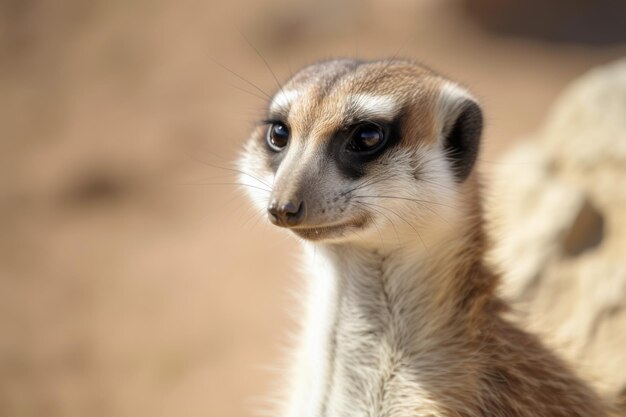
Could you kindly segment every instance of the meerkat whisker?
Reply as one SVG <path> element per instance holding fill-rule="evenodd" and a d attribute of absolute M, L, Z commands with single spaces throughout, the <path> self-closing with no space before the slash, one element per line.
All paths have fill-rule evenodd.
<path fill-rule="evenodd" d="M 270 188 L 272 187 L 271 185 L 256 176 L 251 174 L 241 169 L 225 167 L 209 163 L 198 158 L 192 155 L 189 156 L 197 162 L 210 167 L 223 170 L 228 171 L 242 175 L 244 175 L 249 177 Z"/>
<path fill-rule="evenodd" d="M 344 195 L 348 195 L 356 191 L 365 187 L 373 185 L 390 179 L 393 178 L 393 175 L 388 175 L 381 178 L 377 178 L 375 175 L 374 177 L 369 179 L 349 190 L 345 191 L 340 194 Z"/>
<path fill-rule="evenodd" d="M 240 32 L 240 34 L 245 41 L 255 52 L 263 62 L 266 68 L 268 69 L 277 85 L 277 86 L 281 92 L 283 91 L 283 87 L 275 73 L 265 58 L 257 47 L 253 45 L 251 41 L 247 38 L 243 32 Z"/>
<path fill-rule="evenodd" d="M 371 207 L 376 207 L 381 210 L 385 210 L 391 213 L 397 217 L 410 227 L 410 229 L 414 231 L 423 246 L 426 251 L 428 251 L 428 248 L 422 238 L 415 226 L 395 211 L 388 207 L 386 207 L 372 203 L 365 203 L 367 204 Z"/>
<path fill-rule="evenodd" d="M 378 209 L 374 206 L 368 203 L 354 200 L 353 203 L 359 204 L 369 208 L 375 212 L 380 214 L 382 216 L 391 224 L 394 231 L 396 237 L 396 241 L 399 243 L 400 241 L 398 233 L 394 223 L 393 222 L 389 216 L 388 216 L 382 211 Z M 379 234 L 381 234 L 380 229 L 379 229 L 377 224 L 375 222 L 374 224 L 376 227 Z M 381 239 L 381 243 L 383 241 L 382 237 Z"/>
<path fill-rule="evenodd" d="M 250 229 L 251 229 L 263 218 L 265 213 L 264 210 L 254 210 L 251 214 L 247 216 L 245 221 L 241 224 L 242 227 L 246 227 L 252 220 L 254 222 L 250 225 Z"/>
<path fill-rule="evenodd" d="M 451 225 L 445 217 L 444 217 L 433 208 L 428 205 L 433 204 L 437 205 L 437 203 L 430 201 L 424 200 L 410 199 L 398 197 L 388 196 L 370 196 L 356 195 L 351 197 L 355 199 L 364 198 L 371 198 L 396 199 L 404 201 L 409 201 L 409 202 L 417 204 L 422 208 L 428 211 L 432 214 L 436 216 L 448 225 Z M 454 206 L 446 206 L 447 208 L 454 209 Z"/>
<path fill-rule="evenodd" d="M 271 190 L 269 189 L 264 188 L 248 184 L 235 182 L 226 182 L 222 183 L 187 183 L 183 185 L 207 186 L 240 186 L 253 188 L 262 191 L 266 192 L 271 193 Z"/>
<path fill-rule="evenodd" d="M 209 56 L 209 59 L 216 65 L 223 69 L 229 73 L 247 84 L 252 87 L 263 95 L 266 99 L 271 99 L 271 95 L 249 80 L 239 74 L 225 65 L 220 62 L 212 56 Z"/>
<path fill-rule="evenodd" d="M 263 101 L 264 103 L 267 99 L 267 97 L 261 95 L 231 83 L 227 83 L 229 86 L 235 89 L 257 98 Z"/>
<path fill-rule="evenodd" d="M 376 195 L 356 195 L 352 198 L 367 198 L 390 199 L 394 199 L 411 202 L 424 205 L 425 206 L 431 204 L 440 206 L 456 210 L 457 208 L 451 205 L 433 201 L 404 197 L 398 196 Z"/>

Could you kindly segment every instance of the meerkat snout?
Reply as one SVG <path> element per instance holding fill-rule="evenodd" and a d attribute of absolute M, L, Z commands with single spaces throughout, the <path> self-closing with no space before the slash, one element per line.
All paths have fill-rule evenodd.
<path fill-rule="evenodd" d="M 302 223 L 306 214 L 306 207 L 304 201 L 300 201 L 293 198 L 283 202 L 275 200 L 271 201 L 268 207 L 268 212 L 270 220 L 275 224 L 279 226 L 291 227 Z"/>

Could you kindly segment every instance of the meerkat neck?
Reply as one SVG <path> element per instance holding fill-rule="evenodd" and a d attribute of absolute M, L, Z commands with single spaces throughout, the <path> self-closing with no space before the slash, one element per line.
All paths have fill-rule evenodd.
<path fill-rule="evenodd" d="M 425 247 L 419 241 L 410 246 L 375 248 L 350 245 L 326 245 L 316 250 L 319 262 L 327 264 L 324 270 L 330 271 L 330 279 L 335 281 L 337 309 L 341 309 L 341 304 L 350 308 L 363 322 L 375 327 L 371 331 L 381 331 L 398 326 L 402 326 L 416 336 L 415 340 L 402 340 L 398 342 L 410 344 L 414 342 L 421 343 L 420 332 L 432 339 L 432 334 L 444 328 L 471 331 L 480 315 L 481 308 L 492 296 L 492 290 L 495 284 L 495 277 L 484 267 L 481 250 L 475 250 L 482 245 L 482 234 L 474 231 L 471 236 L 441 242 L 435 247 Z"/>
<path fill-rule="evenodd" d="M 310 404 L 311 416 L 342 415 L 343 410 L 371 410 L 381 398 L 372 395 L 372 389 L 389 389 L 393 382 L 384 380 L 405 360 L 431 367 L 438 361 L 468 352 L 465 344 L 480 327 L 481 307 L 490 298 L 493 279 L 482 276 L 482 261 L 478 251 L 468 251 L 468 238 L 477 239 L 475 234 L 454 242 L 448 242 L 442 247 L 426 249 L 418 242 L 412 246 L 377 248 L 340 244 L 327 244 L 311 248 L 310 265 L 311 277 L 303 339 L 296 361 L 296 375 L 301 381 L 293 398 L 293 411 L 288 416 L 301 415 L 304 398 Z M 467 374 L 448 363 L 438 368 L 446 377 Z M 353 392 L 355 386 L 362 386 L 365 392 Z M 343 403 L 349 397 L 351 404 Z"/>

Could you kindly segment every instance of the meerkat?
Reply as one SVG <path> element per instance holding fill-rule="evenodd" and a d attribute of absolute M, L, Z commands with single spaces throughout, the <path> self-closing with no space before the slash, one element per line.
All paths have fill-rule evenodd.
<path fill-rule="evenodd" d="M 477 174 L 474 168 L 479 149 L 483 120 L 480 104 L 466 89 L 416 62 L 400 59 L 365 61 L 343 59 L 321 62 L 305 67 L 280 87 L 267 107 L 267 119 L 255 128 L 238 163 L 254 205 L 267 212 L 270 222 L 295 234 L 305 248 L 307 277 L 302 328 L 292 360 L 284 403 L 275 415 L 286 417 L 417 417 L 421 416 L 566 417 L 601 417 L 607 415 L 601 399 L 533 336 L 524 332 L 503 317 L 507 305 L 494 293 L 499 276 L 484 261 L 487 246 Z"/>

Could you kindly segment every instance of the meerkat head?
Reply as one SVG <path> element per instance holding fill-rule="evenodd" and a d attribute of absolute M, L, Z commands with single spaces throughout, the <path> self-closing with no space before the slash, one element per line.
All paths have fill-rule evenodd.
<path fill-rule="evenodd" d="M 309 240 L 340 241 L 371 241 L 428 238 L 429 233 L 454 219 L 477 156 L 482 126 L 481 109 L 470 94 L 456 84 L 413 62 L 401 60 L 370 61 L 332 60 L 305 67 L 281 87 L 269 103 L 266 120 L 254 130 L 239 161 L 242 177 L 255 204 L 266 212 L 271 222 Z"/>

